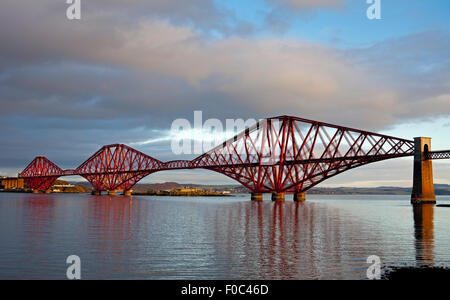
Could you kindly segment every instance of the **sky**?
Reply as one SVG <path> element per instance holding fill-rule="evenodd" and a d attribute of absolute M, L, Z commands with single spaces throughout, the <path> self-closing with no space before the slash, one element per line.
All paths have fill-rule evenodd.
<path fill-rule="evenodd" d="M 16 175 L 37 155 L 44 155 L 64 169 L 75 168 L 105 144 L 124 143 L 161 160 L 192 159 L 187 155 L 175 155 L 170 148 L 171 124 L 175 119 L 184 118 L 193 122 L 194 111 L 202 111 L 204 119 L 257 119 L 287 114 L 411 139 L 416 136 L 432 136 L 432 149 L 450 149 L 450 2 L 443 0 L 381 0 L 381 19 L 369 20 L 365 12 L 370 5 L 364 0 L 123 0 L 81 0 L 81 20 L 68 20 L 65 13 L 69 5 L 64 0 L 1 0 L 0 5 L 0 125 L 2 139 L 0 146 L 0 175 Z M 346 172 L 323 182 L 320 186 L 412 186 L 412 158 L 405 158 L 372 164 Z M 198 170 L 155 173 L 145 178 L 143 182 L 175 181 L 182 183 L 227 184 L 234 182 L 220 174 Z M 435 183 L 450 183 L 450 162 L 434 161 Z"/>

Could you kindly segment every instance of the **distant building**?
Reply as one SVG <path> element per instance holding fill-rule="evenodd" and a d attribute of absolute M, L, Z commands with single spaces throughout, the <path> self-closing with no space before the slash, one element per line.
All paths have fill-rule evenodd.
<path fill-rule="evenodd" d="M 20 178 L 2 177 L 1 180 L 1 186 L 3 186 L 3 188 L 7 190 L 12 189 L 24 189 L 24 180 Z"/>
<path fill-rule="evenodd" d="M 201 189 L 189 187 L 183 187 L 185 188 L 176 189 L 176 191 L 184 193 L 193 192 L 197 192 L 202 191 Z"/>
<path fill-rule="evenodd" d="M 52 186 L 55 188 L 70 188 L 75 187 L 75 185 L 69 184 L 56 184 Z"/>

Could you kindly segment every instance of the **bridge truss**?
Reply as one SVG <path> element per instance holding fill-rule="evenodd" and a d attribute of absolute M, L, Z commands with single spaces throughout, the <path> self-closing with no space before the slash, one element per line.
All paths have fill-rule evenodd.
<path fill-rule="evenodd" d="M 427 158 L 428 159 L 436 160 L 437 159 L 449 159 L 450 157 L 450 150 L 446 150 L 442 151 L 432 151 L 428 153 Z"/>
<path fill-rule="evenodd" d="M 79 175 L 87 179 L 96 191 L 129 190 L 144 177 L 158 171 L 180 169 L 205 169 L 221 173 L 239 182 L 253 192 L 274 192 L 278 193 L 293 192 L 303 192 L 331 177 L 353 168 L 383 160 L 414 155 L 414 141 L 316 121 L 288 116 L 281 116 L 263 120 L 239 134 L 192 160 L 180 160 L 163 162 L 123 144 L 105 145 L 75 170 L 63 170 L 44 157 L 36 157 L 19 176 L 25 180 L 31 189 L 46 191 L 59 176 Z"/>
<path fill-rule="evenodd" d="M 192 161 L 197 168 L 209 169 L 231 177 L 245 186 L 253 192 L 303 192 L 326 179 L 350 169 L 374 162 L 387 159 L 413 155 L 414 149 L 413 141 L 378 134 L 320 122 L 293 117 L 283 116 L 264 120 Z"/>

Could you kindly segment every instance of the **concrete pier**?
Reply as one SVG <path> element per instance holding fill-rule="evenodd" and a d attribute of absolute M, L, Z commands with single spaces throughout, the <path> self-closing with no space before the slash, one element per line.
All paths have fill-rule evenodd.
<path fill-rule="evenodd" d="M 117 191 L 113 190 L 115 191 L 108 191 L 108 195 L 111 196 L 116 196 L 117 195 Z"/>
<path fill-rule="evenodd" d="M 293 198 L 294 201 L 297 202 L 302 202 L 306 201 L 306 193 L 294 193 Z"/>
<path fill-rule="evenodd" d="M 251 193 L 251 200 L 254 201 L 263 201 L 263 193 Z"/>
<path fill-rule="evenodd" d="M 96 196 L 100 196 L 101 195 L 101 191 L 92 191 L 91 194 Z"/>
<path fill-rule="evenodd" d="M 35 194 L 39 194 L 41 192 L 38 190 L 33 190 L 32 192 Z"/>
<path fill-rule="evenodd" d="M 277 201 L 284 202 L 285 198 L 285 194 L 283 193 L 272 193 L 272 201 Z"/>
<path fill-rule="evenodd" d="M 426 156 L 429 151 L 431 151 L 431 138 L 425 137 L 416 137 L 414 140 L 415 145 L 414 160 L 413 183 L 413 187 L 411 197 L 411 204 L 426 204 L 430 203 L 432 204 L 436 203 L 436 200 L 433 183 L 432 160 L 427 158 Z"/>
<path fill-rule="evenodd" d="M 132 191 L 131 190 L 127 190 L 123 192 L 123 195 L 126 196 L 132 196 Z"/>

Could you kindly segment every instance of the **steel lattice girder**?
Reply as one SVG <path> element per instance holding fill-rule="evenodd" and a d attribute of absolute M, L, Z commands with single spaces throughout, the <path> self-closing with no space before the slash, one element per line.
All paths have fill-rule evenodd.
<path fill-rule="evenodd" d="M 31 178 L 53 176 L 59 176 L 63 175 L 64 171 L 55 164 L 46 158 L 42 156 L 38 156 L 18 175 L 22 178 Z"/>
<path fill-rule="evenodd" d="M 283 116 L 266 119 L 259 122 L 250 128 L 214 148 L 193 160 L 178 160 L 165 163 L 125 145 L 119 144 L 104 146 L 75 170 L 63 170 L 44 157 L 36 157 L 19 176 L 23 178 L 35 189 L 48 189 L 59 176 L 79 175 L 87 179 L 97 191 L 106 190 L 128 190 L 140 180 L 150 174 L 162 170 L 202 168 L 219 172 L 239 182 L 254 192 L 303 192 L 326 179 L 350 169 L 370 163 L 387 159 L 413 155 L 414 149 L 413 141 L 295 117 Z"/>
<path fill-rule="evenodd" d="M 162 162 L 134 149 L 122 144 L 103 146 L 99 151 L 92 156 L 75 170 L 76 174 L 86 178 L 93 186 L 96 191 L 106 190 L 113 190 L 120 189 L 129 190 L 133 185 L 146 176 L 160 169 L 163 164 Z"/>
<path fill-rule="evenodd" d="M 450 150 L 446 150 L 444 151 L 433 151 L 428 153 L 427 158 L 428 159 L 434 159 L 432 160 L 439 159 L 449 159 L 450 157 Z"/>
<path fill-rule="evenodd" d="M 285 116 L 263 120 L 240 134 L 193 160 L 195 167 L 209 169 L 224 174 L 238 181 L 254 192 L 302 192 L 330 177 L 349 169 L 369 163 L 386 159 L 413 155 L 414 145 L 412 141 L 315 121 Z"/>
<path fill-rule="evenodd" d="M 57 178 L 61 176 L 65 172 L 55 164 L 46 158 L 47 157 L 40 156 L 34 159 L 19 175 L 19 177 L 23 178 L 28 187 L 33 190 L 48 190 Z"/>
<path fill-rule="evenodd" d="M 30 189 L 40 191 L 44 191 L 48 190 L 57 179 L 59 176 L 55 177 L 42 177 L 30 178 L 26 178 L 24 179 L 26 183 Z"/>

